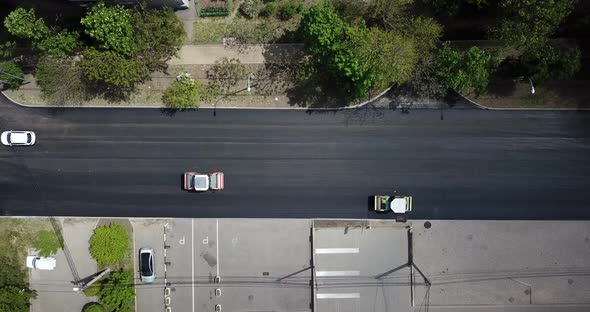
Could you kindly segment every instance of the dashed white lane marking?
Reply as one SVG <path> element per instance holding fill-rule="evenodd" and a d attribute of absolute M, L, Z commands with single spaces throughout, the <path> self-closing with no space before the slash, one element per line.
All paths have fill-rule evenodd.
<path fill-rule="evenodd" d="M 317 271 L 316 274 L 317 277 L 328 277 L 347 276 L 359 276 L 360 272 L 358 271 Z"/>
<path fill-rule="evenodd" d="M 360 298 L 360 293 L 325 293 L 323 294 L 316 294 L 316 298 L 319 299 L 356 299 Z"/>
<path fill-rule="evenodd" d="M 316 254 L 346 254 L 359 253 L 359 248 L 316 248 L 315 251 Z"/>

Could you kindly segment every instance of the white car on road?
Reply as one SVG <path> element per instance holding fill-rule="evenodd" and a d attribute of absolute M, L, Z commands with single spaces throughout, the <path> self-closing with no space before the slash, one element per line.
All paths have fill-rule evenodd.
<path fill-rule="evenodd" d="M 31 131 L 15 131 L 12 130 L 8 131 L 4 131 L 0 136 L 0 140 L 3 145 L 12 146 L 29 146 L 35 144 L 36 138 L 35 133 Z"/>

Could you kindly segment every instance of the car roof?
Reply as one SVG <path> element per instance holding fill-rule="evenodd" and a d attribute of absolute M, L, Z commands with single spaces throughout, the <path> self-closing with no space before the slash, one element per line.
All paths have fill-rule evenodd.
<path fill-rule="evenodd" d="M 197 190 L 208 190 L 209 188 L 209 177 L 208 175 L 200 174 L 196 174 L 194 177 L 194 189 Z"/>
<path fill-rule="evenodd" d="M 28 143 L 28 141 L 27 132 L 22 132 L 18 131 L 16 132 L 12 132 L 10 135 L 10 141 L 13 143 L 23 143 L 21 144 Z"/>
<path fill-rule="evenodd" d="M 49 270 L 53 270 L 56 266 L 56 259 L 53 257 L 37 257 L 35 258 L 34 259 L 34 266 L 36 269 Z"/>

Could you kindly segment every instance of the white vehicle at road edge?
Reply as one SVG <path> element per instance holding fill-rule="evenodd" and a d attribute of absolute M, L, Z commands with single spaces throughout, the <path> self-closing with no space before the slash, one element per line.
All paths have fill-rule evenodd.
<path fill-rule="evenodd" d="M 8 131 L 4 131 L 0 136 L 0 140 L 3 145 L 10 146 L 30 146 L 35 144 L 36 140 L 36 136 L 34 132 L 30 131 L 16 131 L 10 130 Z"/>

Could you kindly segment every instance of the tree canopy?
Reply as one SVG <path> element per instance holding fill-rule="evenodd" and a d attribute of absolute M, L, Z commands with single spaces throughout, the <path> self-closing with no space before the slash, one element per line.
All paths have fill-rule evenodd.
<path fill-rule="evenodd" d="M 49 32 L 49 30 L 42 18 L 37 18 L 34 9 L 17 8 L 17 9 L 13 11 L 5 18 L 4 23 L 7 30 L 13 35 L 22 38 L 30 39 L 36 41 L 45 37 Z"/>
<path fill-rule="evenodd" d="M 539 48 L 543 46 L 565 18 L 571 13 L 577 0 L 501 0 L 499 3 L 502 18 L 497 26 L 490 28 L 490 34 L 494 38 L 506 41 L 507 44 L 514 47 L 524 49 Z"/>
<path fill-rule="evenodd" d="M 100 43 L 100 47 L 117 52 L 123 55 L 131 55 L 135 48 L 135 35 L 130 12 L 121 6 L 106 6 L 103 2 L 99 2 L 98 4 L 92 7 L 85 17 L 81 19 L 81 24 L 85 26 L 85 32 L 89 35 L 94 38 Z"/>
<path fill-rule="evenodd" d="M 99 295 L 101 301 L 107 308 L 110 311 L 124 312 L 133 311 L 133 304 L 135 296 L 135 289 L 132 274 L 126 271 L 117 271 L 112 273 L 111 273 L 107 281 L 102 284 Z"/>
<path fill-rule="evenodd" d="M 148 69 L 141 60 L 133 59 L 128 59 L 118 53 L 111 51 L 100 51 L 93 48 L 90 48 L 83 52 L 83 57 L 81 61 L 81 67 L 85 75 L 89 80 L 97 82 L 102 82 L 120 89 L 131 89 L 146 78 L 149 73 Z"/>
<path fill-rule="evenodd" d="M 491 53 L 476 47 L 472 47 L 468 51 L 464 52 L 451 48 L 448 46 L 444 46 L 436 53 L 433 65 L 433 72 L 439 82 L 443 85 L 458 92 L 462 92 L 473 91 L 477 94 L 482 94 L 486 92 L 491 74 L 497 65 L 497 62 Z"/>

